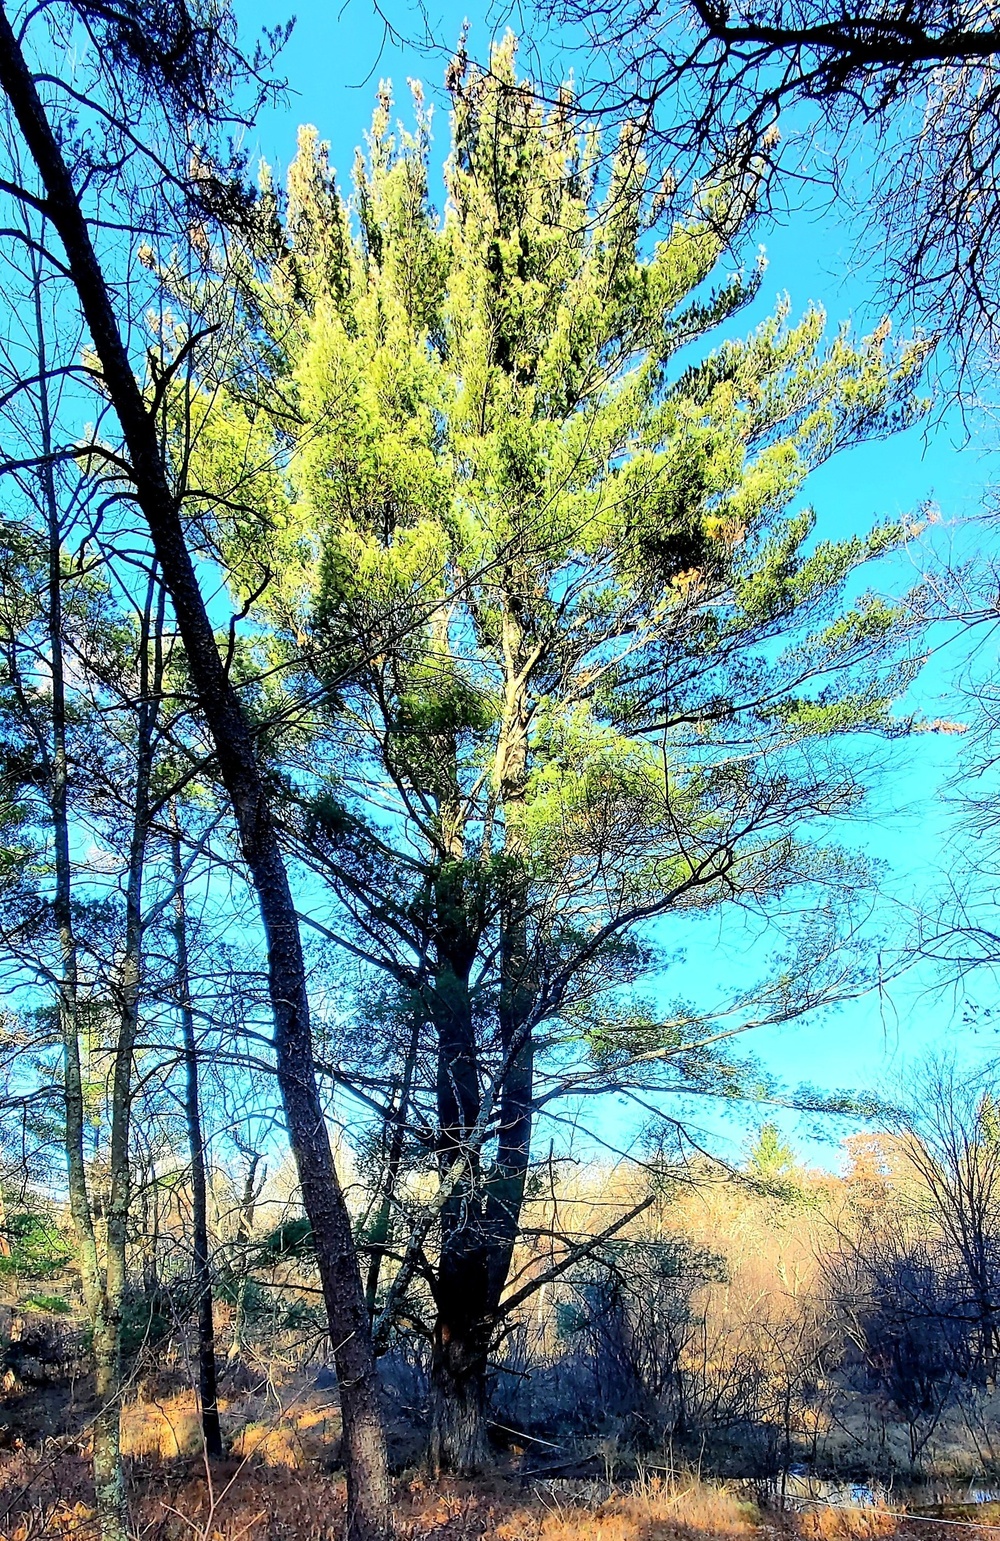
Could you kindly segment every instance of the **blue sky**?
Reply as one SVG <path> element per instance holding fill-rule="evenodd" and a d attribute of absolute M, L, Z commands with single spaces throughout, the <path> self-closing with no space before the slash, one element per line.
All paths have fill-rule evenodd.
<path fill-rule="evenodd" d="M 280 177 L 294 153 L 297 125 L 312 122 L 331 146 L 331 160 L 346 187 L 355 150 L 368 122 L 379 78 L 391 78 L 401 118 L 409 120 L 408 76 L 421 79 L 436 107 L 437 141 L 442 158 L 447 144 L 447 110 L 436 93 L 450 46 L 468 16 L 470 53 L 481 57 L 493 32 L 504 30 L 509 15 L 445 4 L 429 14 L 437 48 L 397 44 L 367 0 L 351 0 L 341 9 L 303 0 L 281 66 L 292 87 L 286 103 L 266 109 L 249 150 L 265 157 Z M 962 523 L 977 516 L 995 467 L 987 426 L 971 424 L 971 437 L 953 412 L 886 442 L 866 445 L 835 458 L 809 480 L 806 497 L 818 510 L 820 534 L 839 537 L 933 501 L 941 515 L 936 539 L 968 549 L 974 537 Z M 826 1018 L 755 1035 L 753 1048 L 766 1065 L 793 1085 L 803 1080 L 826 1086 L 877 1086 L 893 1076 L 905 1060 L 948 1044 L 973 1059 L 994 1051 L 993 1038 L 976 1036 L 962 1025 L 960 1003 L 932 989 L 933 977 L 923 969 L 884 995 L 848 1005 Z M 954 768 L 960 739 L 925 735 L 902 744 L 872 804 L 872 818 L 851 837 L 891 866 L 891 885 L 902 902 L 919 901 L 954 860 L 955 821 L 942 796 L 943 783 Z M 760 233 L 770 263 L 756 308 L 739 319 L 742 329 L 772 310 L 776 296 L 788 292 L 795 312 L 812 300 L 823 303 L 833 324 L 850 316 L 866 329 L 878 321 L 870 274 L 859 264 L 854 231 L 829 210 L 803 211 Z M 916 703 L 931 717 L 963 715 L 948 691 L 950 672 L 960 661 L 957 647 L 935 661 L 918 686 Z M 745 964 L 746 937 L 716 932 L 706 962 L 714 972 Z M 254 0 L 236 0 L 246 39 L 290 14 Z M 401 34 L 419 36 L 425 25 L 407 0 L 387 0 L 386 18 Z M 800 1125 L 799 1144 L 814 1160 L 833 1161 Z M 982 977 L 975 986 L 979 999 L 989 1005 L 996 990 L 992 979 Z M 899 586 L 907 576 L 899 566 L 884 581 Z M 520 34 L 530 31 L 530 11 L 525 11 Z"/>

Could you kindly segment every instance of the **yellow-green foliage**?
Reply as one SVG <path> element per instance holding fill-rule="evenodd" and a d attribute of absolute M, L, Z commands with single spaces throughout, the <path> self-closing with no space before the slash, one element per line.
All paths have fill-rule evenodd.
<path fill-rule="evenodd" d="M 814 513 L 792 506 L 809 471 L 842 445 L 907 424 L 921 408 L 912 394 L 924 349 L 890 344 L 887 325 L 857 340 L 812 306 L 796 320 L 787 301 L 747 336 L 698 347 L 758 292 L 763 270 L 726 274 L 727 251 L 752 203 L 754 187 L 721 171 L 657 238 L 641 134 L 629 129 L 612 152 L 579 119 L 570 97 L 544 108 L 519 76 L 512 37 L 495 48 L 488 73 L 455 64 L 444 211 L 436 212 L 430 192 L 430 117 L 415 87 L 415 130 L 394 129 L 390 90 L 383 85 L 350 201 L 340 192 L 315 129 L 301 131 L 283 227 L 247 280 L 263 341 L 253 390 L 238 369 L 199 388 L 193 466 L 235 586 L 271 622 L 270 645 L 336 692 L 344 733 L 376 781 L 411 849 L 449 864 L 511 858 L 534 879 L 582 896 L 598 871 L 604 895 L 560 922 L 579 937 L 622 915 L 749 890 L 763 897 L 787 882 L 802 820 L 849 806 L 858 779 L 802 757 L 809 741 L 859 729 L 894 730 L 893 706 L 912 674 L 910 607 L 844 591 L 858 567 L 898 545 L 906 531 L 891 525 L 839 542 L 813 541 Z M 379 879 L 403 906 L 431 879 L 381 850 Z M 371 801 L 359 796 L 336 836 L 341 846 L 371 822 Z M 365 894 L 375 880 L 375 846 L 366 845 Z M 340 773 L 313 761 L 309 771 L 339 787 Z M 244 499 L 248 467 L 258 468 L 260 493 Z"/>

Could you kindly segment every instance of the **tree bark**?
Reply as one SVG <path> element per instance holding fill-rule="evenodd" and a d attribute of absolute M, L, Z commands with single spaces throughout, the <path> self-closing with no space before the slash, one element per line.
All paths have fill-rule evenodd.
<path fill-rule="evenodd" d="M 482 1470 L 488 1461 L 487 1398 L 488 1336 L 463 1319 L 464 1313 L 446 1308 L 438 1314 L 433 1344 L 431 1371 L 431 1411 L 430 1464 L 435 1477 L 446 1471 L 462 1475 L 472 1475 Z M 455 1324 L 454 1331 L 445 1320 L 446 1314 Z"/>
<path fill-rule="evenodd" d="M 431 1370 L 431 1405 L 430 1462 L 433 1470 L 470 1474 L 482 1468 L 487 1452 L 485 1413 L 486 1362 L 483 1324 L 488 1278 L 487 1242 L 482 1227 L 481 1161 L 471 1142 L 481 1108 L 478 1054 L 468 977 L 476 950 L 464 904 L 461 869 L 449 859 L 436 885 L 437 961 L 429 1008 L 437 1039 L 436 1097 L 438 1122 L 438 1170 L 443 1181 L 459 1160 L 465 1168 L 440 1210 L 440 1255 L 434 1291 L 436 1314 Z"/>
<path fill-rule="evenodd" d="M 184 535 L 178 500 L 171 491 L 156 426 L 134 376 L 109 291 L 72 178 L 5 10 L 0 7 L 0 83 L 45 190 L 45 212 L 60 237 L 77 297 L 102 369 L 104 388 L 115 410 L 129 456 L 136 499 L 145 518 L 173 606 L 199 703 L 212 737 L 221 776 L 233 808 L 244 857 L 251 873 L 267 938 L 269 989 L 275 1024 L 275 1052 L 282 1099 L 305 1208 L 312 1228 L 340 1386 L 348 1486 L 348 1535 L 355 1541 L 374 1541 L 392 1533 L 390 1488 L 377 1373 L 350 1219 L 336 1175 L 314 1068 L 305 967 L 295 908 L 277 833 L 246 717 L 222 661 Z"/>
<path fill-rule="evenodd" d="M 118 1027 L 112 1076 L 109 1194 L 106 1215 L 105 1312 L 99 1329 L 93 1334 L 98 1363 L 98 1394 L 104 1407 L 97 1425 L 106 1424 L 107 1452 L 99 1453 L 95 1426 L 95 1485 L 105 1481 L 104 1470 L 121 1473 L 120 1434 L 121 1365 L 121 1325 L 127 1278 L 127 1230 L 131 1196 L 130 1141 L 135 1044 L 138 1029 L 144 936 L 142 908 L 143 877 L 151 819 L 149 796 L 154 754 L 154 736 L 162 683 L 162 643 L 165 594 L 154 572 L 150 574 L 139 630 L 139 684 L 136 732 L 136 765 L 125 901 L 125 945 L 118 981 Z M 153 670 L 150 674 L 150 649 L 153 653 Z"/>
<path fill-rule="evenodd" d="M 238 1266 L 235 1307 L 232 1335 L 227 1357 L 231 1364 L 239 1360 L 243 1350 L 243 1341 L 246 1324 L 246 1306 L 249 1278 L 247 1250 L 252 1231 L 256 1203 L 259 1192 L 256 1183 L 256 1176 L 261 1157 L 258 1152 L 244 1150 L 248 1165 L 239 1210 L 239 1217 L 234 1244 L 234 1251 Z"/>
<path fill-rule="evenodd" d="M 181 1023 L 186 1078 L 185 1109 L 191 1169 L 192 1213 L 193 1279 L 197 1307 L 199 1388 L 203 1437 L 207 1457 L 217 1459 L 224 1455 L 218 1403 L 212 1280 L 207 1217 L 207 1178 L 205 1148 L 201 1120 L 198 1053 L 191 993 L 184 880 L 180 836 L 175 806 L 173 813 L 171 847 L 174 888 L 175 988 Z"/>
<path fill-rule="evenodd" d="M 477 1166 L 476 1192 L 446 1206 L 443 1222 L 432 1368 L 432 1464 L 465 1474 L 479 1469 L 487 1457 L 487 1367 L 519 1228 L 529 1161 L 534 1108 L 533 1091 L 534 1056 L 530 1020 L 536 990 L 528 930 L 526 886 L 521 875 L 524 855 L 523 812 L 528 770 L 528 681 L 531 665 L 512 573 L 508 573 L 502 633 L 506 682 L 504 709 L 496 756 L 495 780 L 505 819 L 504 853 L 510 860 L 509 888 L 500 913 L 500 981 L 498 1015 L 503 1061 L 495 1162 L 490 1170 Z M 446 1065 L 446 1083 L 455 1079 L 452 1063 L 458 1052 L 457 1045 Z M 476 1122 L 471 1107 L 464 1113 L 467 1129 Z M 466 1053 L 475 1060 L 475 1045 Z"/>
<path fill-rule="evenodd" d="M 402 1158 L 407 1119 L 409 1115 L 410 1099 L 419 1041 L 420 1017 L 414 1011 L 409 1042 L 389 1141 L 381 1199 L 369 1231 L 370 1257 L 365 1286 L 366 1303 L 370 1319 L 374 1321 L 382 1265 L 392 1232 L 392 1208 L 395 1198 Z"/>
<path fill-rule="evenodd" d="M 430 1380 L 431 1400 L 430 1464 L 435 1474 L 446 1471 L 468 1476 L 483 1466 L 487 1451 L 485 1424 L 486 1359 L 481 1343 L 487 1276 L 485 1241 L 481 1227 L 480 1160 L 468 1143 L 479 1114 L 480 1102 L 471 1011 L 460 1013 L 451 1008 L 438 1023 L 438 1110 L 441 1144 L 439 1167 L 444 1178 L 453 1162 L 465 1157 L 468 1167 L 442 1206 L 440 1252 L 434 1295 L 436 1310 Z M 449 971 L 448 986 L 454 1000 L 456 981 Z"/>

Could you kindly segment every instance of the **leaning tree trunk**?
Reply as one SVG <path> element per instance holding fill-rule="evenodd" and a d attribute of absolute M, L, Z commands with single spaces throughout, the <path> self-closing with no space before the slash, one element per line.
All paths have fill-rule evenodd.
<path fill-rule="evenodd" d="M 391 1498 L 378 1378 L 350 1218 L 338 1182 L 315 1074 L 305 968 L 297 917 L 276 828 L 250 728 L 219 651 L 185 539 L 178 502 L 170 488 L 156 424 L 137 384 L 81 203 L 6 11 L 0 6 L 0 82 L 45 190 L 45 211 L 62 242 L 69 272 L 102 369 L 102 386 L 117 415 L 130 460 L 131 477 L 173 605 L 197 697 L 213 741 L 220 774 L 232 804 L 244 856 L 252 876 L 267 938 L 269 990 L 275 1025 L 275 1049 L 280 1090 L 306 1212 L 311 1224 L 340 1387 L 348 1488 L 348 1534 L 352 1541 L 374 1541 L 392 1533 Z"/>

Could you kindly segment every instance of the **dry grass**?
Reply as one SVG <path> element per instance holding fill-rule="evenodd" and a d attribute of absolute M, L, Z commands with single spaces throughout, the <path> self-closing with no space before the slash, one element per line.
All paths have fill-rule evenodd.
<path fill-rule="evenodd" d="M 270 1408 L 270 1416 L 256 1416 L 244 1406 L 222 1400 L 219 1405 L 224 1429 L 232 1455 L 239 1461 L 251 1459 L 267 1465 L 299 1470 L 312 1461 L 320 1461 L 333 1447 L 340 1434 L 340 1410 L 316 1393 L 291 1400 L 284 1409 Z M 194 1395 L 190 1390 L 125 1404 L 122 1414 L 122 1447 L 125 1458 L 142 1463 L 169 1462 L 200 1455 L 202 1444 L 201 1426 Z"/>
<path fill-rule="evenodd" d="M 684 1541 L 698 1537 L 748 1537 L 760 1526 L 756 1507 L 740 1502 L 732 1493 L 720 1487 L 694 1482 L 675 1487 L 659 1484 L 655 1478 L 640 1492 L 618 1493 L 598 1502 L 541 1490 L 516 1504 L 509 1516 L 500 1519 L 489 1533 L 501 1541 L 637 1541 Z"/>
<path fill-rule="evenodd" d="M 128 1403 L 122 1409 L 121 1432 L 123 1454 L 128 1458 L 140 1461 L 165 1461 L 196 1454 L 201 1446 L 200 1421 L 193 1394 L 180 1394 L 154 1400 Z"/>
<path fill-rule="evenodd" d="M 871 1541 L 875 1538 L 887 1537 L 897 1533 L 900 1523 L 897 1514 L 877 1507 L 862 1509 L 816 1508 L 796 1516 L 796 1531 L 806 1541 Z"/>

